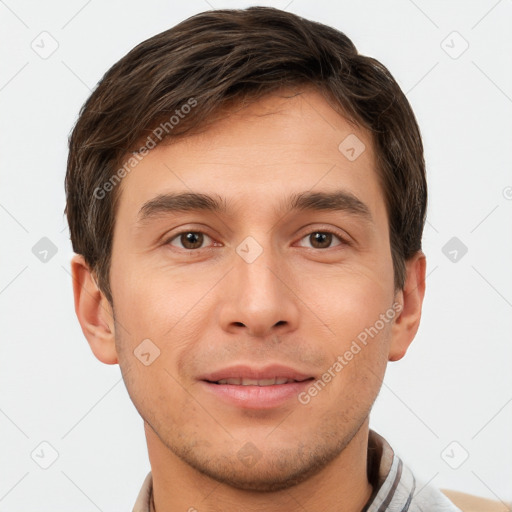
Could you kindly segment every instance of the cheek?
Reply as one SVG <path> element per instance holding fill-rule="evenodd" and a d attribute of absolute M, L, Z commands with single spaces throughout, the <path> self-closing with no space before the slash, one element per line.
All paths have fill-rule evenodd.
<path fill-rule="evenodd" d="M 188 369 L 181 363 L 184 354 L 193 354 L 198 341 L 205 338 L 205 331 L 212 327 L 208 319 L 212 317 L 212 294 L 207 294 L 219 280 L 211 271 L 208 275 L 189 272 L 182 270 L 140 265 L 136 271 L 125 262 L 116 268 L 117 274 L 111 277 L 116 325 L 116 347 L 120 365 L 124 375 L 128 376 L 127 388 L 133 401 L 140 413 L 149 403 L 164 402 L 172 395 L 174 401 L 182 400 L 179 410 L 187 406 L 180 385 Z M 144 359 L 154 360 L 149 366 L 145 366 Z"/>
<path fill-rule="evenodd" d="M 316 276 L 315 287 L 308 286 L 308 280 L 302 280 L 304 287 L 302 293 L 307 289 L 316 291 L 309 294 L 310 307 L 318 319 L 308 329 L 315 325 L 319 326 L 313 329 L 312 338 L 318 338 L 320 332 L 324 333 L 322 344 L 329 361 L 326 369 L 326 379 L 332 381 L 325 396 L 326 408 L 333 400 L 345 404 L 353 404 L 349 407 L 356 416 L 363 409 L 370 406 L 379 390 L 385 371 L 394 315 L 391 285 L 385 285 L 376 275 L 365 268 L 358 268 L 354 266 L 320 279 Z M 328 331 L 322 326 L 328 326 Z"/>
<path fill-rule="evenodd" d="M 334 268 L 326 272 L 297 280 L 298 291 L 297 295 L 302 299 L 307 307 L 314 316 L 315 323 L 320 326 L 325 325 L 329 327 L 328 333 L 332 339 L 347 341 L 357 337 L 364 329 L 373 325 L 387 309 L 391 307 L 393 295 L 392 276 L 388 270 L 386 278 L 379 277 L 375 270 L 361 265 L 351 264 L 338 269 Z"/>
<path fill-rule="evenodd" d="M 332 362 L 319 379 L 323 381 L 328 380 L 324 404 L 327 410 L 332 403 L 339 403 L 341 407 L 351 411 L 357 416 L 360 412 L 369 409 L 380 389 L 387 365 L 387 356 L 391 330 L 391 322 L 375 326 L 375 324 L 363 329 L 357 328 L 351 332 L 356 333 L 339 341 L 333 351 Z"/>
<path fill-rule="evenodd" d="M 135 263 L 124 262 L 117 266 L 111 277 L 112 291 L 118 321 L 125 327 L 127 332 L 131 333 L 138 338 L 145 337 L 160 339 L 165 335 L 171 336 L 175 325 L 178 329 L 183 318 L 193 316 L 196 309 L 201 309 L 201 299 L 205 293 L 212 285 L 212 276 L 202 276 L 201 279 L 182 269 L 161 268 L 145 263 Z"/>

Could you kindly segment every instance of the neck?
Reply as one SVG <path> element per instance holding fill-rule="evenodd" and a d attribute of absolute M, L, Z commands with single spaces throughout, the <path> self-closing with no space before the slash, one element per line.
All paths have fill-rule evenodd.
<path fill-rule="evenodd" d="M 153 498 L 156 512 L 180 510 L 195 512 L 237 512 L 242 509 L 246 512 L 283 512 L 301 509 L 310 512 L 360 512 L 370 497 L 372 489 L 367 476 L 367 456 L 369 428 L 367 419 L 352 439 L 338 457 L 309 479 L 288 489 L 272 492 L 261 492 L 242 490 L 220 483 L 201 473 L 184 462 L 166 447 L 151 428 L 145 423 L 146 436 L 153 480 Z"/>

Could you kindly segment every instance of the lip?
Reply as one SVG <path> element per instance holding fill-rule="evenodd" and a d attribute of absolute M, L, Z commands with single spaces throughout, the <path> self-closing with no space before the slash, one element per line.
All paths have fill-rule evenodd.
<path fill-rule="evenodd" d="M 298 395 L 306 389 L 313 381 L 309 379 L 304 381 L 275 385 L 264 386 L 250 385 L 241 385 L 219 384 L 206 381 L 201 381 L 201 385 L 205 391 L 223 402 L 229 405 L 244 409 L 254 409 L 266 410 L 280 407 L 293 400 L 297 406 L 299 403 L 297 399 Z"/>
<path fill-rule="evenodd" d="M 298 405 L 297 396 L 310 385 L 315 377 L 281 365 L 272 365 L 259 369 L 247 366 L 234 366 L 210 373 L 199 378 L 203 390 L 217 399 L 229 405 L 244 409 L 254 409 L 267 410 L 277 408 L 285 405 L 292 400 Z M 226 384 L 216 384 L 217 380 L 232 378 L 269 379 L 275 377 L 291 379 L 298 381 L 281 384 L 277 384 L 266 386 Z"/>
<path fill-rule="evenodd" d="M 270 365 L 263 368 L 257 368 L 245 365 L 238 365 L 218 370 L 202 376 L 198 377 L 198 380 L 213 382 L 223 379 L 234 378 L 246 378 L 259 380 L 268 379 L 275 377 L 291 379 L 298 381 L 302 381 L 314 377 L 310 374 L 305 374 L 294 369 L 286 366 L 276 364 L 274 365 Z"/>

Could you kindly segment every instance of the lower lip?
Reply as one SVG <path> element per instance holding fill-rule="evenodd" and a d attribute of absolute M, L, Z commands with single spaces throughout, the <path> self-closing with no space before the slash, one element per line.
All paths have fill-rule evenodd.
<path fill-rule="evenodd" d="M 306 381 L 289 383 L 277 385 L 263 386 L 251 385 L 245 386 L 239 385 L 217 384 L 206 381 L 201 381 L 206 391 L 211 393 L 228 404 L 247 409 L 270 409 L 279 407 L 294 399 L 298 402 L 298 395 L 311 385 L 312 379 Z"/>

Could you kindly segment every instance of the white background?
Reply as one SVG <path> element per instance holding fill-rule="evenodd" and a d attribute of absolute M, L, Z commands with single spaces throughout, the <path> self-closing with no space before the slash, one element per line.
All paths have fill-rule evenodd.
<path fill-rule="evenodd" d="M 512 131 L 512 4 L 511 0 L 453 1 L 398 0 L 370 1 L 285 0 L 266 3 L 333 26 L 347 33 L 361 52 L 377 58 L 389 68 L 411 101 L 424 137 L 430 196 L 424 247 L 428 260 L 427 292 L 420 332 L 404 360 L 390 365 L 372 416 L 372 427 L 387 438 L 396 451 L 421 479 L 439 487 L 456 489 L 496 499 L 512 500 L 512 337 L 512 157 L 510 152 Z M 1 2 L 0 137 L 1 178 L 0 209 L 2 244 L 0 272 L 1 343 L 0 362 L 0 511 L 130 511 L 149 466 L 141 421 L 129 399 L 117 366 L 104 366 L 92 356 L 74 314 L 69 264 L 72 252 L 64 215 L 64 179 L 68 136 L 80 108 L 103 73 L 136 44 L 195 13 L 212 8 L 248 6 L 247 2 L 213 0 L 184 2 L 75 0 L 46 2 L 5 0 Z M 44 60 L 30 46 L 46 30 L 58 43 L 58 49 Z M 44 264 L 31 251 L 41 237 L 48 237 L 59 251 Z M 454 235 L 469 249 L 454 263 L 441 250 Z M 52 451 L 40 442 L 48 442 L 59 455 L 49 469 L 43 469 L 30 457 L 33 450 L 49 463 Z M 469 454 L 459 469 L 452 469 L 440 454 L 449 446 L 444 458 L 457 466 Z M 453 59 L 464 47 L 464 39 L 470 45 L 463 54 Z"/>

